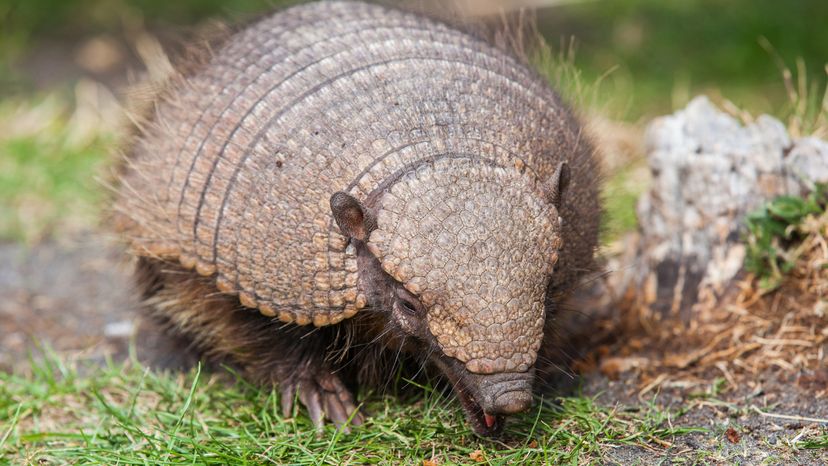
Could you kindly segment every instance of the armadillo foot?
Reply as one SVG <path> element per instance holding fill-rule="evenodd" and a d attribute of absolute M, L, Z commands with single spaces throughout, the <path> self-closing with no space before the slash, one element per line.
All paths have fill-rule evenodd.
<path fill-rule="evenodd" d="M 350 432 L 349 425 L 361 425 L 364 419 L 354 402 L 353 396 L 337 376 L 328 372 L 324 372 L 308 377 L 300 377 L 294 381 L 282 384 L 281 391 L 281 401 L 282 413 L 284 417 L 289 417 L 293 409 L 295 395 L 298 391 L 299 402 L 307 408 L 310 418 L 317 429 L 321 429 L 326 419 L 331 421 L 346 434 Z"/>

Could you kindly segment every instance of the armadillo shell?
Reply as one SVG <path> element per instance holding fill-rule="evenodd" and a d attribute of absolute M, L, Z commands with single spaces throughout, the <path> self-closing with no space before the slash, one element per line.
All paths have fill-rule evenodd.
<path fill-rule="evenodd" d="M 579 135 L 570 133 L 558 97 L 518 61 L 480 40 L 435 21 L 380 6 L 351 2 L 324 2 L 293 7 L 266 18 L 230 38 L 199 73 L 175 83 L 157 104 L 152 125 L 140 136 L 128 158 L 116 206 L 135 251 L 140 254 L 173 258 L 202 275 L 215 275 L 219 291 L 237 293 L 242 304 L 289 323 L 322 325 L 334 324 L 355 314 L 366 302 L 358 290 L 356 255 L 333 221 L 328 203 L 332 193 L 343 190 L 362 200 L 383 190 L 383 182 L 418 160 L 459 153 L 532 172 L 540 180 L 552 175 L 555 165 L 554 148 L 576 141 Z M 595 171 L 571 160 L 574 180 L 580 170 Z"/>

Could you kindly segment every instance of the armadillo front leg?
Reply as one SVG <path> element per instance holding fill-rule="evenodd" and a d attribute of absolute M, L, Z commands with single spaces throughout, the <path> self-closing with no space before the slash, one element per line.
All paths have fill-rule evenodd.
<path fill-rule="evenodd" d="M 281 402 L 283 417 L 289 417 L 292 413 L 297 391 L 299 400 L 307 409 L 311 420 L 317 428 L 321 428 L 326 418 L 331 421 L 345 432 L 349 432 L 348 424 L 361 425 L 363 421 L 362 414 L 358 411 L 351 393 L 345 386 L 337 375 L 323 369 L 300 375 L 281 384 Z"/>
<path fill-rule="evenodd" d="M 144 307 L 149 316 L 163 322 L 167 332 L 175 337 L 191 341 L 188 345 L 196 349 L 208 359 L 237 365 L 253 379 L 265 385 L 277 385 L 281 391 L 282 412 L 286 417 L 291 415 L 296 396 L 307 409 L 315 426 L 321 427 L 326 418 L 347 432 L 347 424 L 360 425 L 364 418 L 357 410 L 353 396 L 343 381 L 344 372 L 326 362 L 324 349 L 329 345 L 330 329 L 316 329 L 283 324 L 252 310 L 241 307 L 235 297 L 218 294 L 209 279 L 183 269 L 173 263 L 143 258 L 138 261 L 136 273 L 139 286 L 143 289 Z"/>

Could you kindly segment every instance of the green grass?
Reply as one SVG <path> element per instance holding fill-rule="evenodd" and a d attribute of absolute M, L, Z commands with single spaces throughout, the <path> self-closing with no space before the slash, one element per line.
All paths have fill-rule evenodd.
<path fill-rule="evenodd" d="M 667 113 L 685 105 L 690 98 L 700 93 L 708 93 L 725 97 L 754 114 L 766 112 L 786 117 L 788 101 L 781 77 L 777 58 L 792 69 L 799 58 L 806 66 L 801 74 L 818 89 L 824 88 L 826 81 L 824 67 L 828 59 L 828 28 L 824 28 L 824 19 L 828 14 L 828 2 L 821 0 L 798 0 L 787 2 L 772 0 L 688 0 L 674 1 L 652 0 L 597 0 L 575 2 L 556 8 L 551 8 L 540 14 L 541 29 L 551 44 L 557 45 L 561 38 L 575 37 L 579 45 L 575 63 L 588 79 L 594 79 L 612 69 L 616 70 L 607 78 L 602 98 L 611 100 L 617 115 L 633 119 Z"/>
<path fill-rule="evenodd" d="M 604 213 L 601 235 L 601 244 L 607 244 L 622 237 L 626 233 L 634 231 L 637 226 L 637 215 L 636 208 L 639 196 L 647 190 L 647 183 L 643 182 L 640 175 L 642 161 L 623 168 L 609 177 L 604 184 L 602 194 Z"/>
<path fill-rule="evenodd" d="M 113 139 L 102 127 L 97 117 L 88 115 L 85 105 L 77 105 L 63 93 L 57 92 L 46 96 L 16 100 L 0 101 L 0 239 L 33 241 L 48 231 L 85 228 L 96 223 L 100 202 L 104 197 L 104 190 L 97 180 L 102 176 Z"/>
<path fill-rule="evenodd" d="M 797 440 L 791 443 L 791 447 L 799 449 L 828 449 L 828 432 L 821 434 L 811 438 L 807 438 L 803 440 Z"/>
<path fill-rule="evenodd" d="M 560 398 L 554 403 L 547 401 L 507 426 L 507 440 L 495 442 L 475 437 L 466 427 L 460 406 L 426 387 L 409 402 L 393 396 L 370 396 L 364 407 L 370 414 L 367 424 L 347 435 L 330 426 L 317 435 L 303 411 L 288 419 L 280 417 L 278 394 L 257 389 L 228 373 L 208 374 L 197 370 L 184 375 L 158 374 L 133 363 L 109 365 L 101 369 L 68 365 L 50 356 L 25 376 L 0 373 L 0 464 L 373 464 L 421 464 L 424 459 L 435 459 L 441 464 L 474 464 L 473 456 L 486 464 L 562 464 L 578 464 L 600 461 L 607 449 L 623 446 L 639 446 L 659 450 L 674 437 L 695 430 L 671 426 L 671 413 L 653 408 L 631 413 L 597 405 L 592 399 L 581 397 Z"/>

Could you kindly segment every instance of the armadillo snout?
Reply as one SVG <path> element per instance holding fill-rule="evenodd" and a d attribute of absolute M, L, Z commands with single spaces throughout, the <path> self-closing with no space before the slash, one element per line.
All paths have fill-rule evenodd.
<path fill-rule="evenodd" d="M 530 407 L 532 400 L 532 394 L 531 390 L 510 390 L 499 395 L 490 406 L 484 406 L 483 408 L 486 413 L 504 415 L 513 414 L 525 411 Z"/>
<path fill-rule="evenodd" d="M 475 376 L 479 394 L 478 401 L 482 409 L 486 414 L 495 415 L 508 415 L 526 411 L 531 405 L 533 399 L 532 392 L 532 371 L 521 373 L 504 373 L 491 375 Z"/>

